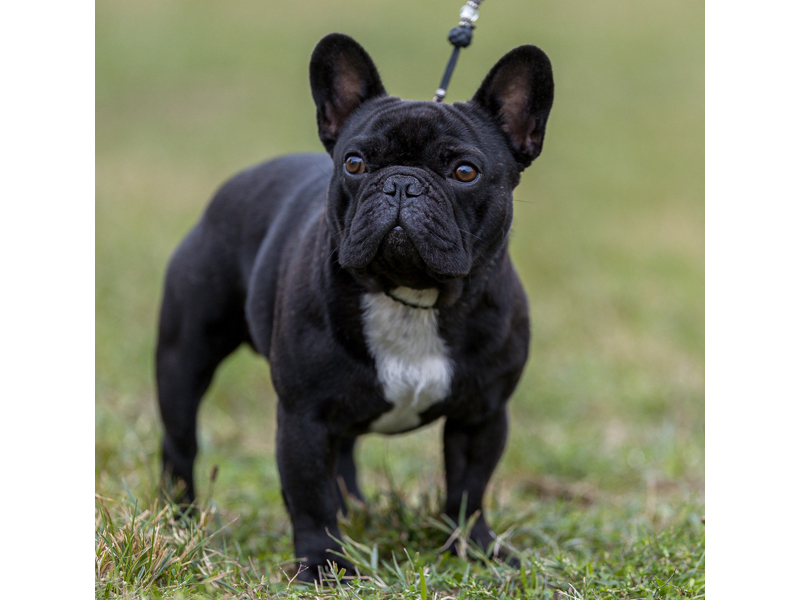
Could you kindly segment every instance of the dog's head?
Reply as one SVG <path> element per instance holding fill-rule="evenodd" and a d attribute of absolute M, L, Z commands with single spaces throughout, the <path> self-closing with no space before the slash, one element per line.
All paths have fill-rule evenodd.
<path fill-rule="evenodd" d="M 512 219 L 512 194 L 521 172 L 540 154 L 553 97 L 552 70 L 547 56 L 535 46 L 521 46 L 505 55 L 491 70 L 470 102 L 449 104 L 426 101 L 406 101 L 387 95 L 373 61 L 362 47 L 344 34 L 329 34 L 318 43 L 311 58 L 310 76 L 320 138 L 333 159 L 334 170 L 329 189 L 327 216 L 337 247 L 339 264 L 387 294 L 398 287 L 420 290 L 439 289 L 438 305 L 451 304 L 460 294 L 463 281 L 491 263 L 505 247 Z"/>

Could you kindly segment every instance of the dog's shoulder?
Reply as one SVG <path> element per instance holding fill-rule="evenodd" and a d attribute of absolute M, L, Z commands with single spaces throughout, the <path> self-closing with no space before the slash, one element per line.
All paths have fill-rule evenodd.
<path fill-rule="evenodd" d="M 260 163 L 243 170 L 226 181 L 215 194 L 208 207 L 203 219 L 211 223 L 226 222 L 233 218 L 246 222 L 261 221 L 280 210 L 288 198 L 296 198 L 304 188 L 324 189 L 331 175 L 332 165 L 330 157 L 324 153 L 288 155 Z"/>

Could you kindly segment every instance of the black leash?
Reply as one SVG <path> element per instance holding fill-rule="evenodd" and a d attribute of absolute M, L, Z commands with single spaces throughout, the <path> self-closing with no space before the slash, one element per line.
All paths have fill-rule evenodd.
<path fill-rule="evenodd" d="M 461 49 L 469 46 L 472 40 L 472 34 L 475 27 L 475 23 L 479 17 L 479 6 L 483 0 L 467 0 L 467 3 L 461 8 L 459 25 L 450 30 L 447 38 L 454 48 L 447 65 L 439 87 L 436 91 L 433 101 L 438 102 L 442 102 L 444 98 Z"/>

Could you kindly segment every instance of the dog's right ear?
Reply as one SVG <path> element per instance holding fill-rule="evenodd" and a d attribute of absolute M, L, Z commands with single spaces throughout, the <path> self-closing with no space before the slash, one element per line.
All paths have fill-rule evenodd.
<path fill-rule="evenodd" d="M 324 37 L 317 45 L 312 54 L 310 65 L 310 81 L 313 98 L 317 107 L 317 119 L 319 136 L 327 151 L 331 153 L 341 130 L 350 115 L 365 101 L 386 94 L 375 65 L 365 50 L 349 36 L 337 33 L 333 33 Z"/>

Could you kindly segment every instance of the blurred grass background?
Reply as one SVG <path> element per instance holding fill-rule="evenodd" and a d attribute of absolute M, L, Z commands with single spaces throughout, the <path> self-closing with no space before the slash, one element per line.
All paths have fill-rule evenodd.
<path fill-rule="evenodd" d="M 490 0 L 483 5 L 473 45 L 462 53 L 447 100 L 468 100 L 497 58 L 518 44 L 535 43 L 547 52 L 554 66 L 556 94 L 543 154 L 525 174 L 517 191 L 511 251 L 529 296 L 534 333 L 527 371 L 511 403 L 512 433 L 492 487 L 492 504 L 522 510 L 550 496 L 587 495 L 599 503 L 635 502 L 649 518 L 666 523 L 684 503 L 702 503 L 704 468 L 704 4 L 693 0 L 561 0 L 557 2 Z M 122 480 L 132 491 L 152 495 L 157 481 L 160 428 L 154 396 L 153 355 L 161 281 L 169 255 L 197 219 L 220 182 L 246 166 L 287 152 L 321 151 L 307 78 L 308 59 L 315 42 L 329 31 L 341 31 L 356 38 L 375 59 L 389 93 L 412 99 L 432 98 L 449 55 L 446 33 L 456 23 L 460 1 L 296 0 L 292 2 L 180 0 L 97 1 L 96 8 L 96 491 L 111 498 L 122 496 Z M 208 474 L 215 463 L 221 467 L 214 495 L 217 504 L 234 514 L 271 507 L 284 525 L 273 452 L 275 399 L 265 361 L 242 348 L 221 369 L 201 409 L 201 456 L 196 470 L 201 496 L 208 492 Z M 363 488 L 372 495 L 387 490 L 389 480 L 404 488 L 428 491 L 441 480 L 440 425 L 394 438 L 366 437 L 359 450 Z"/>

